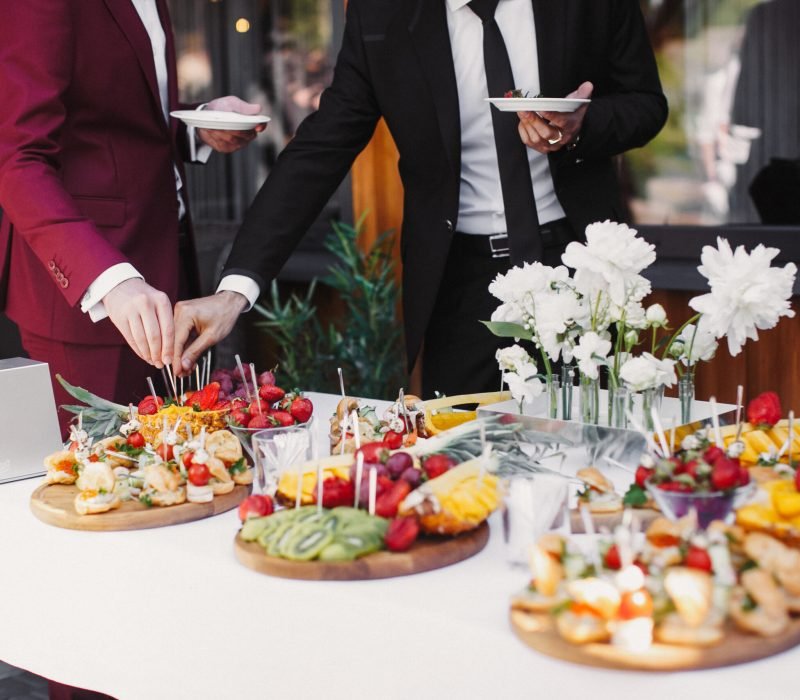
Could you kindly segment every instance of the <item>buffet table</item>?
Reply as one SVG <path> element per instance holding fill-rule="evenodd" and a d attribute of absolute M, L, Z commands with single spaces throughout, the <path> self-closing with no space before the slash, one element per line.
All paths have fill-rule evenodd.
<path fill-rule="evenodd" d="M 108 693 L 122 700 L 279 697 L 416 698 L 494 697 L 605 698 L 640 700 L 643 696 L 693 698 L 797 698 L 796 677 L 800 648 L 757 663 L 710 671 L 664 674 L 603 671 L 556 661 L 531 651 L 515 638 L 508 623 L 508 597 L 527 582 L 527 572 L 505 564 L 499 518 L 492 517 L 490 544 L 477 556 L 451 567 L 409 577 L 364 582 L 304 582 L 267 577 L 245 568 L 235 560 L 232 545 L 238 522 L 236 511 L 193 523 L 151 530 L 100 533 L 63 530 L 40 523 L 29 511 L 28 500 L 37 480 L 0 485 L 0 660 L 65 683 Z M 338 397 L 311 393 L 322 439 Z"/>

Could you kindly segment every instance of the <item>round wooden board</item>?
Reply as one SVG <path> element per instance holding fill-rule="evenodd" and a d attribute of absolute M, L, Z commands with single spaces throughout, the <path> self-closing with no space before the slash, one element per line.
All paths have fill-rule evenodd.
<path fill-rule="evenodd" d="M 368 580 L 404 576 L 442 568 L 464 560 L 480 552 L 485 546 L 489 537 L 489 526 L 484 522 L 479 528 L 455 537 L 428 537 L 419 539 L 408 551 L 400 553 L 380 551 L 349 562 L 299 562 L 266 555 L 263 548 L 255 542 L 245 543 L 237 534 L 234 545 L 236 556 L 243 565 L 256 571 L 276 577 L 307 580 Z"/>
<path fill-rule="evenodd" d="M 723 642 L 716 646 L 704 648 L 655 643 L 646 653 L 634 654 L 621 650 L 608 643 L 573 644 L 561 637 L 556 628 L 552 616 L 511 609 L 511 624 L 515 633 L 524 643 L 542 654 L 581 665 L 612 669 L 661 672 L 698 670 L 722 667 L 750 662 L 778 654 L 800 644 L 800 619 L 792 619 L 788 628 L 783 634 L 772 637 L 764 637 L 743 633 L 731 624 L 727 625 Z"/>
<path fill-rule="evenodd" d="M 119 508 L 103 513 L 80 516 L 74 509 L 74 500 L 79 490 L 74 485 L 52 484 L 42 484 L 31 494 L 30 505 L 33 514 L 44 523 L 67 529 L 98 531 L 114 531 L 146 529 L 174 525 L 202 519 L 234 509 L 251 491 L 251 485 L 236 485 L 233 491 L 225 495 L 215 496 L 211 502 L 200 504 L 187 502 L 176 506 L 160 507 L 148 507 L 138 501 L 124 501 Z"/>
<path fill-rule="evenodd" d="M 622 522 L 624 511 L 623 509 L 613 513 L 592 513 L 592 520 L 597 531 L 606 528 L 613 533 L 614 528 Z M 653 520 L 663 515 L 660 511 L 650 508 L 638 508 L 633 510 L 634 514 L 638 519 L 644 531 Z M 579 510 L 570 510 L 571 530 L 572 533 L 584 533 L 585 529 Z"/>

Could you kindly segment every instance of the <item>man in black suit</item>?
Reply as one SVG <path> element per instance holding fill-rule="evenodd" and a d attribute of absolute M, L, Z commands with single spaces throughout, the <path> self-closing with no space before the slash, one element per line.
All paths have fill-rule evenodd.
<path fill-rule="evenodd" d="M 486 289 L 491 279 L 511 266 L 534 260 L 556 265 L 563 248 L 593 221 L 624 218 L 612 157 L 646 143 L 662 128 L 668 110 L 637 0 L 349 0 L 344 38 L 331 86 L 323 93 L 319 110 L 304 121 L 251 206 L 236 239 L 217 295 L 176 305 L 176 371 L 187 373 L 203 350 L 227 335 L 238 315 L 276 275 L 384 117 L 400 152 L 399 168 L 405 191 L 402 241 L 404 315 L 409 366 L 414 363 L 424 343 L 423 392 L 428 397 L 435 389 L 449 394 L 498 388 L 499 377 L 493 353 L 500 344 L 478 321 L 488 319 L 495 304 Z M 484 101 L 515 87 L 547 96 L 593 97 L 591 103 L 571 113 L 500 113 Z"/>

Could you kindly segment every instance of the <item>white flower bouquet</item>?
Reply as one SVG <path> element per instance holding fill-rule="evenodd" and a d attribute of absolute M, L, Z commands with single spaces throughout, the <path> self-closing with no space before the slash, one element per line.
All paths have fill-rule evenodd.
<path fill-rule="evenodd" d="M 552 364 L 563 362 L 562 378 L 571 377 L 570 369 L 576 365 L 583 385 L 598 390 L 601 369 L 606 372 L 610 391 L 657 392 L 674 385 L 681 375 L 693 380 L 697 362 L 713 359 L 720 338 L 726 337 L 731 355 L 738 355 L 747 339 L 757 340 L 757 331 L 774 327 L 782 316 L 794 317 L 790 303 L 797 267 L 791 262 L 782 268 L 770 266 L 779 250 L 758 245 L 750 254 L 741 246 L 734 251 L 724 238 L 717 239 L 717 247 L 705 246 L 698 271 L 709 280 L 710 292 L 692 299 L 689 306 L 697 312 L 670 335 L 659 334 L 670 331 L 665 311 L 658 303 L 645 308 L 643 302 L 652 289 L 642 272 L 656 260 L 654 246 L 639 238 L 636 231 L 623 224 L 607 221 L 587 226 L 585 243 L 571 242 L 562 257 L 563 265 L 555 268 L 532 262 L 497 276 L 488 289 L 500 302 L 490 321 L 484 322 L 495 335 L 529 342 L 543 364 L 541 374 L 533 357 L 519 344 L 497 351 L 502 379 L 520 405 L 533 400 L 556 381 Z M 636 353 L 650 330 L 649 352 Z M 596 423 L 596 415 L 584 415 L 583 420 Z M 551 400 L 551 418 L 556 416 Z"/>

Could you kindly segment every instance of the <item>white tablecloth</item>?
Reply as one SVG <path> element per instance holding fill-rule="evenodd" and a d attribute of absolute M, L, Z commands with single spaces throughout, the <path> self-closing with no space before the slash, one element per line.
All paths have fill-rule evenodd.
<path fill-rule="evenodd" d="M 270 697 L 363 698 L 499 698 L 516 697 L 639 700 L 650 698 L 790 699 L 800 697 L 800 650 L 734 668 L 689 673 L 651 674 L 597 670 L 556 661 L 528 649 L 514 637 L 508 622 L 508 596 L 526 583 L 526 571 L 510 569 L 504 561 L 499 523 L 493 518 L 491 539 L 483 553 L 452 567 L 409 577 L 365 582 L 303 582 L 268 577 L 246 569 L 235 560 L 232 546 L 238 523 L 236 511 L 194 523 L 152 530 L 100 533 L 63 530 L 40 523 L 29 511 L 28 498 L 37 483 L 30 480 L 0 486 L 0 659 L 58 681 L 111 694 L 121 700 L 264 698 Z M 312 395 L 321 429 L 335 402 L 335 397 Z"/>

